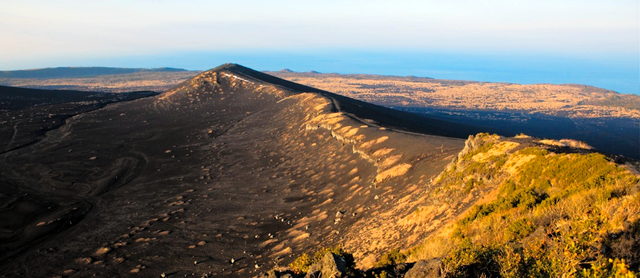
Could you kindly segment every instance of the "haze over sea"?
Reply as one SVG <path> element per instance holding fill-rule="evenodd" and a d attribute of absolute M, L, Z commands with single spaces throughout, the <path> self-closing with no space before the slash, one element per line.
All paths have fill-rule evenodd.
<path fill-rule="evenodd" d="M 240 52 L 196 52 L 174 53 L 157 56 L 142 56 L 104 59 L 96 61 L 101 65 L 136 67 L 176 67 L 194 70 L 208 70 L 211 66 L 229 62 L 238 63 L 259 70 L 277 71 L 285 68 L 296 71 L 316 71 L 324 73 L 396 75 L 403 76 L 429 77 L 433 78 L 491 82 L 503 82 L 525 84 L 547 83 L 556 84 L 584 84 L 629 94 L 640 94 L 640 74 L 639 57 L 633 54 L 623 55 L 602 55 L 591 57 L 551 54 L 511 53 L 469 53 L 410 51 L 351 51 L 347 50 L 331 51 L 322 50 L 311 53 L 299 52 L 254 51 Z"/>
<path fill-rule="evenodd" d="M 149 67 L 175 67 L 196 70 L 205 70 L 227 62 L 235 62 L 259 70 L 278 70 L 286 68 L 297 71 L 407 75 L 445 79 L 522 83 L 586 84 L 625 93 L 640 94 L 640 31 L 640 3 L 636 0 L 549 0 L 527 1 L 499 0 L 455 0 L 449 1 L 427 0 L 354 0 L 296 1 L 282 0 L 210 1 L 200 0 L 178 1 L 154 0 L 128 1 L 124 0 L 88 1 L 7 0 L 0 2 L 0 70 L 71 66 Z"/>

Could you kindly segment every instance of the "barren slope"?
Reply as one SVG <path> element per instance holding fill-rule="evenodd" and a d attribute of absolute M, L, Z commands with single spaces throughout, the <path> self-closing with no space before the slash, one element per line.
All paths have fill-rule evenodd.
<path fill-rule="evenodd" d="M 37 277 L 62 275 L 84 277 L 97 273 L 111 277 L 138 274 L 142 276 L 179 275 L 195 273 L 245 277 L 291 261 L 291 255 L 341 243 L 351 250 L 365 267 L 390 248 L 408 247 L 433 230 L 433 223 L 417 223 L 401 220 L 427 198 L 425 187 L 464 146 L 464 140 L 444 136 L 463 138 L 478 131 L 471 127 L 394 111 L 286 81 L 236 65 L 224 65 L 194 78 L 161 95 L 113 105 L 71 118 L 62 128 L 52 131 L 41 142 L 1 154 L 0 181 L 6 188 L 17 189 L 4 195 L 18 205 L 2 207 L 3 215 L 28 214 L 36 217 L 27 222 L 8 217 L 13 225 L 4 225 L 1 246 L 3 276 Z M 452 221 L 465 204 L 439 215 L 441 222 Z"/>

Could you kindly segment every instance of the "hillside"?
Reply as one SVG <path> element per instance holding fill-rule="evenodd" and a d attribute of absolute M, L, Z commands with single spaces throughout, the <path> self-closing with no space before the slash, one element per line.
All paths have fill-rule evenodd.
<path fill-rule="evenodd" d="M 464 140 L 481 130 L 473 126 L 388 109 L 285 80 L 231 63 L 200 74 L 159 95 L 114 104 L 75 116 L 37 142 L 0 153 L 0 181 L 4 206 L 0 208 L 0 269 L 3 277 L 86 277 L 99 273 L 105 276 L 183 277 L 190 276 L 250 277 L 297 262 L 300 255 L 324 250 L 322 259 L 341 258 L 326 255 L 330 250 L 347 258 L 353 275 L 402 275 L 418 260 L 440 258 L 449 274 L 464 274 L 529 271 L 528 265 L 518 268 L 492 264 L 499 255 L 510 251 L 496 247 L 505 242 L 517 244 L 529 239 L 550 241 L 549 261 L 564 259 L 553 254 L 564 225 L 550 234 L 539 233 L 563 220 L 582 236 L 579 218 L 599 217 L 599 223 L 573 258 L 581 264 L 568 269 L 553 265 L 545 270 L 572 273 L 590 268 L 596 255 L 627 260 L 615 265 L 637 269 L 637 256 L 626 249 L 637 234 L 638 176 L 634 160 L 611 160 L 579 142 L 545 140 L 527 137 L 505 138 L 483 134 Z M 525 232 L 503 233 L 504 223 L 519 223 L 525 218 Z M 582 252 L 606 238 L 610 252 Z M 503 237 L 485 237 L 483 230 L 489 225 Z M 568 161 L 581 162 L 573 169 Z"/>
<path fill-rule="evenodd" d="M 245 277 L 292 261 L 294 254 L 313 251 L 320 243 L 337 244 L 350 237 L 353 244 L 376 241 L 357 255 L 372 260 L 387 248 L 407 247 L 412 243 L 389 240 L 407 232 L 401 226 L 382 234 L 371 228 L 366 236 L 354 227 L 388 225 L 398 210 L 414 205 L 411 192 L 421 192 L 419 185 L 438 172 L 463 146 L 463 140 L 441 135 L 463 138 L 478 131 L 471 127 L 418 116 L 368 104 L 286 81 L 236 65 L 226 65 L 201 74 L 160 95 L 111 105 L 67 119 L 63 127 L 47 132 L 43 140 L 1 154 L 3 195 L 9 205 L 2 208 L 2 272 L 4 276 L 86 276 L 99 272 L 109 276 L 127 276 L 136 273 L 146 276 L 158 276 L 162 273 L 187 274 L 193 273 Z"/>
<path fill-rule="evenodd" d="M 521 133 L 543 138 L 557 139 L 570 138 L 584 141 L 606 153 L 640 159 L 640 113 L 640 96 L 627 95 L 589 86 L 540 84 L 527 85 L 432 79 L 433 78 L 388 76 L 357 74 L 323 74 L 316 72 L 296 72 L 285 70 L 269 73 L 280 77 L 352 98 L 440 120 L 478 127 L 480 131 L 495 133 L 505 136 L 514 136 Z M 165 91 L 198 74 L 199 72 L 167 69 L 146 70 L 138 69 L 116 69 L 132 71 L 134 73 L 112 74 L 89 77 L 72 78 L 68 76 L 53 78 L 0 78 L 0 84 L 32 88 L 77 90 L 98 92 Z M 69 72 L 63 71 L 70 68 L 47 69 L 54 71 L 59 75 L 72 74 L 76 71 L 88 70 L 82 75 L 90 75 L 93 68 L 74 68 Z"/>
<path fill-rule="evenodd" d="M 347 262 L 343 273 L 356 272 L 348 277 L 635 277 L 640 267 L 640 187 L 639 165 L 637 161 L 615 161 L 592 150 L 584 143 L 568 140 L 563 141 L 543 140 L 522 135 L 510 138 L 483 133 L 468 138 L 463 150 L 433 179 L 423 185 L 424 195 L 411 212 L 396 220 L 392 225 L 412 227 L 411 231 L 427 230 L 431 231 L 410 248 L 391 249 L 371 265 L 351 258 L 350 250 L 355 250 L 354 257 L 358 258 L 357 251 L 363 246 L 345 244 L 338 248 L 319 249 L 313 257 L 303 254 L 286 268 L 280 268 L 263 277 L 291 274 L 295 277 L 318 272 L 326 276 L 331 265 L 324 254 L 333 253 Z M 402 242 L 414 240 L 415 234 L 409 233 L 393 240 Z M 349 269 L 355 265 L 365 266 L 366 271 L 358 272 Z"/>
<path fill-rule="evenodd" d="M 503 138 L 495 135 L 479 134 L 468 139 L 464 150 L 434 179 L 430 201 L 418 207 L 408 219 L 415 221 L 434 221 L 433 212 L 443 210 L 475 196 L 477 201 L 454 221 L 442 226 L 433 236 L 395 256 L 403 261 L 431 260 L 438 259 L 444 272 L 450 277 L 555 277 L 566 275 L 581 277 L 627 277 L 640 268 L 640 216 L 640 182 L 637 162 L 617 161 L 618 165 L 608 157 L 592 151 L 588 146 L 575 141 L 558 142 L 522 136 Z"/>

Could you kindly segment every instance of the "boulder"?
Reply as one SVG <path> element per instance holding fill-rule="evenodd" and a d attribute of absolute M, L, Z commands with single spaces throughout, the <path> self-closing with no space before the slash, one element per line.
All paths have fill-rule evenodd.
<path fill-rule="evenodd" d="M 338 278 L 347 277 L 346 262 L 344 258 L 335 254 L 328 252 L 321 261 L 314 264 L 310 266 L 305 278 Z"/>
<path fill-rule="evenodd" d="M 443 277 L 442 261 L 438 259 L 432 259 L 430 260 L 423 260 L 416 262 L 412 268 L 407 271 L 404 277 L 407 278 L 438 278 Z"/>

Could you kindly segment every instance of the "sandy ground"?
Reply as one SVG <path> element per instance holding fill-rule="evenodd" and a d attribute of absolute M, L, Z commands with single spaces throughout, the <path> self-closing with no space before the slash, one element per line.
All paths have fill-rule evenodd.
<path fill-rule="evenodd" d="M 207 274 L 241 277 L 253 276 L 274 266 L 288 264 L 296 254 L 316 251 L 319 247 L 343 244 L 359 259 L 377 257 L 390 248 L 405 247 L 413 242 L 397 240 L 411 232 L 416 240 L 430 232 L 429 228 L 414 223 L 395 225 L 428 197 L 429 182 L 465 145 L 461 139 L 414 133 L 415 129 L 449 130 L 464 134 L 465 128 L 436 121 L 427 126 L 412 126 L 413 118 L 378 118 L 388 112 L 330 95 L 290 88 L 283 84 L 273 85 L 244 70 L 227 67 L 203 74 L 162 95 L 112 105 L 68 119 L 62 127 L 51 131 L 39 142 L 3 153 L 0 157 L 0 181 L 4 206 L 0 210 L 5 224 L 0 231 L 1 269 L 2 277 L 117 277 L 126 276 L 157 277 L 164 273 L 170 277 Z"/>

